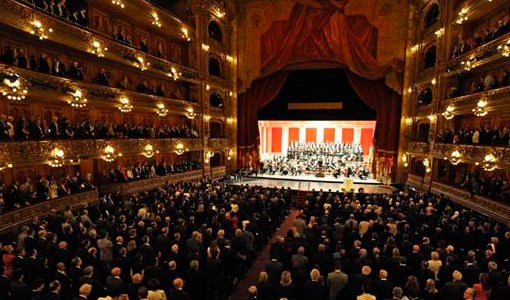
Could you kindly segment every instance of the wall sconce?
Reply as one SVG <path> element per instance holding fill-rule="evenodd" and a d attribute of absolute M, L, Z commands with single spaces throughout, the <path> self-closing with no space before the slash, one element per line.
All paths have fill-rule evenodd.
<path fill-rule="evenodd" d="M 230 98 L 231 97 L 233 96 L 233 92 L 231 90 L 229 93 Z"/>
<path fill-rule="evenodd" d="M 428 159 L 426 157 L 422 162 L 423 164 L 426 169 L 426 173 L 430 173 L 431 172 L 430 163 Z"/>
<path fill-rule="evenodd" d="M 469 71 L 477 66 L 475 64 L 476 60 L 476 56 L 475 58 L 471 58 L 465 61 L 463 61 L 462 60 L 461 65 L 465 67 L 464 68 L 465 71 Z"/>
<path fill-rule="evenodd" d="M 132 111 L 133 107 L 130 103 L 129 99 L 125 97 L 120 98 L 121 106 L 118 107 L 121 112 L 124 113 L 128 113 Z"/>
<path fill-rule="evenodd" d="M 181 142 L 179 141 L 175 143 L 174 148 L 175 148 L 174 153 L 178 154 L 176 155 L 181 155 L 185 153 L 185 152 L 189 150 L 188 148 L 184 148 L 184 144 Z"/>
<path fill-rule="evenodd" d="M 153 25 L 157 27 L 161 27 L 162 25 L 159 18 L 158 14 L 155 12 L 153 12 L 152 15 L 152 25 Z"/>
<path fill-rule="evenodd" d="M 486 116 L 488 113 L 485 109 L 485 108 L 487 104 L 486 95 L 483 95 L 482 99 L 479 100 L 477 104 L 476 108 L 472 109 L 473 112 L 475 116 L 480 117 Z"/>
<path fill-rule="evenodd" d="M 106 47 L 102 47 L 100 42 L 96 40 L 97 41 L 93 41 L 92 46 L 93 46 L 93 50 L 91 52 L 99 57 L 104 57 L 104 52 L 108 50 L 108 48 Z"/>
<path fill-rule="evenodd" d="M 188 119 L 194 119 L 196 117 L 196 113 L 194 112 L 193 108 L 189 107 L 188 109 L 187 107 L 187 112 L 185 114 Z"/>
<path fill-rule="evenodd" d="M 157 112 L 158 116 L 159 116 L 163 117 L 167 115 L 169 110 L 167 109 L 163 103 L 158 103 L 157 106 Z"/>
<path fill-rule="evenodd" d="M 147 70 L 147 69 L 150 65 L 150 63 L 145 61 L 143 57 L 139 56 L 136 59 L 138 63 L 138 67 L 143 71 Z"/>
<path fill-rule="evenodd" d="M 452 112 L 454 111 L 454 106 L 450 105 L 446 108 L 446 109 L 442 114 L 442 115 L 445 119 L 449 120 L 453 118 L 454 118 L 454 116 Z"/>
<path fill-rule="evenodd" d="M 226 55 L 226 60 L 230 62 L 233 62 L 233 57 L 229 55 Z"/>
<path fill-rule="evenodd" d="M 17 74 L 13 73 L 9 73 L 3 78 L 3 82 L 4 86 L 2 90 L 2 95 L 6 97 L 9 100 L 15 100 L 19 101 L 25 99 L 28 92 L 27 84 L 26 80 L 22 78 Z"/>
<path fill-rule="evenodd" d="M 154 151 L 153 146 L 149 144 L 147 144 L 144 148 L 144 152 L 142 153 L 145 157 L 150 158 L 154 156 L 154 154 L 159 153 L 159 151 Z"/>
<path fill-rule="evenodd" d="M 211 116 L 209 115 L 204 115 L 204 120 L 207 122 L 209 122 L 211 118 Z"/>
<path fill-rule="evenodd" d="M 430 114 L 427 118 L 432 122 L 436 120 L 436 115 L 432 114 Z"/>
<path fill-rule="evenodd" d="M 41 22 L 42 21 L 36 20 L 35 20 L 30 23 L 32 27 L 32 28 L 30 31 L 31 34 L 36 35 L 38 36 L 40 40 L 43 40 L 48 38 L 46 31 Z M 52 33 L 53 31 L 51 27 L 50 29 L 49 27 L 48 32 Z"/>
<path fill-rule="evenodd" d="M 115 150 L 112 146 L 108 145 L 109 146 L 106 146 L 104 150 L 103 149 L 104 154 L 102 158 L 104 160 L 107 162 L 113 162 L 117 157 L 121 157 L 123 153 L 115 154 Z"/>
<path fill-rule="evenodd" d="M 71 93 L 72 99 L 67 100 L 68 104 L 69 104 L 73 107 L 79 108 L 86 107 L 87 105 L 87 101 L 89 101 L 85 98 L 83 98 L 83 94 L 81 90 L 79 89 L 75 89 L 74 93 Z"/>
<path fill-rule="evenodd" d="M 230 117 L 229 117 L 226 119 L 227 123 L 228 124 L 232 124 L 234 122 L 234 118 Z"/>
<path fill-rule="evenodd" d="M 498 159 L 491 153 L 485 156 L 482 165 L 484 170 L 489 172 L 494 171 L 497 167 L 497 163 Z"/>
<path fill-rule="evenodd" d="M 52 158 L 48 163 L 50 167 L 62 167 L 64 164 L 64 159 L 65 154 L 64 151 L 58 148 L 54 148 L 51 153 L 51 156 Z"/>
<path fill-rule="evenodd" d="M 444 33 L 444 28 L 442 28 L 438 29 L 435 33 L 435 34 L 438 38 L 442 36 Z"/>
<path fill-rule="evenodd" d="M 190 40 L 191 42 L 191 39 L 189 35 L 188 29 L 184 27 L 181 27 L 181 37 L 185 39 L 185 40 L 189 42 Z"/>
<path fill-rule="evenodd" d="M 419 44 L 414 45 L 411 49 L 412 53 L 416 53 L 419 49 Z"/>
<path fill-rule="evenodd" d="M 459 12 L 458 16 L 459 15 L 458 19 L 457 19 L 456 23 L 460 25 L 461 24 L 462 24 L 468 20 L 467 14 L 468 12 L 468 8 L 464 8 Z"/>
<path fill-rule="evenodd" d="M 458 165 L 461 161 L 461 157 L 462 155 L 460 151 L 459 150 L 455 150 L 450 154 L 450 158 L 446 157 L 444 157 L 444 160 L 449 160 L 449 162 L 453 165 Z"/>
<path fill-rule="evenodd" d="M 209 51 L 210 47 L 210 46 L 206 44 L 202 44 L 202 46 L 201 46 L 203 51 L 207 51 L 205 52 Z"/>
<path fill-rule="evenodd" d="M 177 80 L 182 74 L 180 71 L 179 73 L 175 67 L 172 67 L 169 73 L 167 73 L 167 76 L 171 77 L 173 80 Z"/>
<path fill-rule="evenodd" d="M 210 85 L 208 84 L 206 84 L 206 91 L 209 91 L 210 89 Z"/>
<path fill-rule="evenodd" d="M 232 149 L 229 149 L 227 153 L 227 160 L 230 161 L 233 157 L 233 153 Z"/>
<path fill-rule="evenodd" d="M 14 166 L 10 163 L 4 163 L 0 164 L 0 171 L 2 171 L 8 168 L 12 168 Z"/>
<path fill-rule="evenodd" d="M 125 6 L 124 5 L 122 1 L 120 0 L 112 0 L 112 4 L 116 5 L 122 8 L 123 10 Z"/>
<path fill-rule="evenodd" d="M 405 120 L 406 125 L 411 126 L 413 123 L 413 118 L 411 117 L 406 117 Z"/>
<path fill-rule="evenodd" d="M 221 11 L 220 9 L 216 9 L 214 12 L 215 15 L 219 18 L 223 18 L 225 16 L 225 12 Z"/>
<path fill-rule="evenodd" d="M 215 154 L 211 151 L 207 151 L 206 153 L 205 151 L 205 162 L 207 165 L 210 161 L 210 157 L 211 159 L 214 155 Z"/>
<path fill-rule="evenodd" d="M 407 169 L 408 165 L 408 158 L 407 154 L 403 154 L 402 157 L 402 161 L 404 165 L 404 167 L 406 167 Z"/>
<path fill-rule="evenodd" d="M 498 46 L 498 50 L 501 51 L 501 55 L 504 57 L 510 57 L 510 49 L 509 44 L 510 46 L 510 39 L 507 44 Z"/>
<path fill-rule="evenodd" d="M 433 85 L 436 85 L 437 81 L 438 80 L 434 77 L 431 81 L 432 86 Z"/>

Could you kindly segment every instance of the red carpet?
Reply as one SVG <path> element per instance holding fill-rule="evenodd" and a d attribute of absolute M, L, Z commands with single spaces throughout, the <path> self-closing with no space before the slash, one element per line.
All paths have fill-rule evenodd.
<path fill-rule="evenodd" d="M 257 258 L 250 269 L 247 273 L 245 278 L 239 283 L 230 296 L 228 300 L 240 300 L 245 299 L 249 296 L 248 289 L 251 285 L 257 285 L 258 281 L 259 273 L 265 269 L 265 265 L 270 259 L 270 250 L 271 244 L 276 241 L 276 236 L 286 236 L 288 230 L 293 227 L 293 222 L 299 213 L 299 210 L 293 210 L 287 217 L 262 251 Z"/>

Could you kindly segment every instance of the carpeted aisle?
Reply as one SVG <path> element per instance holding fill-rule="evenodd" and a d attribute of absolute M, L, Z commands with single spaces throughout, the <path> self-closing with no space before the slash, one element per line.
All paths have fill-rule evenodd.
<path fill-rule="evenodd" d="M 248 272 L 245 277 L 238 285 L 234 290 L 230 296 L 228 300 L 239 300 L 246 299 L 249 294 L 247 290 L 252 285 L 257 285 L 259 273 L 265 269 L 265 265 L 270 259 L 270 250 L 271 244 L 276 241 L 276 236 L 286 236 L 287 231 L 292 228 L 293 222 L 298 215 L 300 210 L 293 210 L 287 217 L 268 243 L 259 255 Z"/>

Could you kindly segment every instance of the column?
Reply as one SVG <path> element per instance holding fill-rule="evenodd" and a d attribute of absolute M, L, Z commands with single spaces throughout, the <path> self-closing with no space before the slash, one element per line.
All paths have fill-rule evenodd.
<path fill-rule="evenodd" d="M 316 142 L 318 143 L 322 143 L 324 140 L 324 127 L 320 126 L 318 127 L 317 128 L 317 138 Z"/>
<path fill-rule="evenodd" d="M 299 129 L 299 143 L 305 143 L 306 141 L 306 128 L 303 126 L 302 125 Z"/>
<path fill-rule="evenodd" d="M 287 152 L 289 141 L 289 130 L 287 126 L 283 126 L 285 127 L 282 127 L 282 155 L 285 155 L 285 157 Z"/>
<path fill-rule="evenodd" d="M 353 144 L 360 144 L 361 140 L 361 127 L 358 126 L 354 128 L 354 131 Z"/>
<path fill-rule="evenodd" d="M 335 127 L 335 143 L 341 143 L 342 139 L 342 131 L 340 127 Z"/>

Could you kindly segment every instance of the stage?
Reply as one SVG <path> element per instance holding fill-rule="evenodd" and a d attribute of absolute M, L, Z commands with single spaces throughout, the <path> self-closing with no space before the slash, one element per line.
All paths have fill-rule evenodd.
<path fill-rule="evenodd" d="M 309 181 L 331 183 L 335 183 L 340 184 L 344 182 L 344 177 L 335 178 L 334 176 L 317 177 L 311 174 L 309 175 L 300 175 L 296 176 L 288 175 L 275 175 L 263 174 L 259 174 L 256 176 L 252 175 L 248 176 L 251 178 L 270 179 L 278 180 L 299 181 Z M 353 179 L 353 183 L 356 184 L 371 185 L 375 184 L 376 185 L 380 185 L 381 183 L 374 179 L 369 178 L 365 179 Z"/>
<path fill-rule="evenodd" d="M 238 185 L 261 186 L 267 188 L 288 188 L 299 191 L 310 191 L 314 190 L 316 191 L 321 190 L 326 191 L 330 190 L 334 192 L 341 191 L 343 184 L 339 182 L 316 181 L 314 176 L 308 180 L 290 180 L 287 175 L 286 179 L 254 177 L 245 177 L 239 180 L 236 180 L 230 184 Z M 353 185 L 354 193 L 358 193 L 358 188 L 363 188 L 364 193 L 370 193 L 385 194 L 395 192 L 395 188 L 386 185 L 371 183 L 355 183 Z"/>

